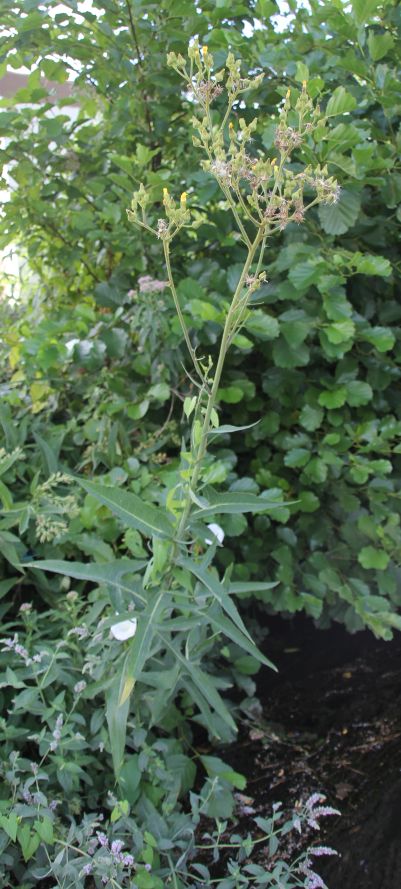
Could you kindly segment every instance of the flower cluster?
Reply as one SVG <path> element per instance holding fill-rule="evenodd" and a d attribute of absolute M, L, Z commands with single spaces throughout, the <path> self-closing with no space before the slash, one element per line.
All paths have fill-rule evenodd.
<path fill-rule="evenodd" d="M 30 656 L 27 650 L 23 645 L 19 643 L 19 637 L 17 633 L 13 637 L 5 638 L 0 641 L 3 645 L 2 652 L 13 652 L 24 661 L 25 665 L 29 666 L 34 663 L 39 663 L 42 659 L 42 654 L 38 653 L 30 657 Z"/>
<path fill-rule="evenodd" d="M 315 830 L 320 830 L 320 819 L 327 816 L 333 816 L 342 814 L 338 810 L 330 806 L 324 805 L 326 797 L 318 792 L 311 795 L 304 804 L 298 803 L 296 809 L 296 814 L 294 818 L 294 827 L 300 834 L 302 830 L 302 822 L 305 822 L 307 825 Z"/>
<path fill-rule="evenodd" d="M 202 164 L 203 169 L 215 176 L 233 210 L 268 234 L 275 230 L 283 230 L 290 222 L 301 223 L 308 207 L 318 203 L 334 203 L 338 200 L 340 191 L 336 181 L 328 176 L 327 168 L 306 169 L 296 174 L 288 167 L 292 152 L 306 142 L 316 127 L 324 122 L 319 106 L 314 106 L 305 80 L 300 91 L 287 91 L 279 116 L 274 141 L 279 157 L 267 158 L 259 151 L 251 153 L 248 147 L 257 131 L 257 118 L 248 123 L 242 117 L 235 123 L 229 119 L 240 93 L 260 85 L 264 74 L 251 78 L 241 78 L 240 63 L 230 52 L 223 70 L 213 73 L 213 57 L 204 47 L 201 52 L 197 42 L 188 49 L 189 68 L 182 57 L 170 52 L 168 62 L 184 80 L 203 110 L 202 118 L 195 116 L 192 121 L 197 133 L 193 139 L 194 145 L 203 149 L 207 157 Z M 209 106 L 213 98 L 221 93 L 223 81 L 229 107 L 221 125 L 214 125 Z M 305 205 L 304 189 L 315 191 L 315 198 Z"/>
<path fill-rule="evenodd" d="M 138 281 L 139 293 L 155 293 L 164 291 L 168 286 L 168 282 L 159 280 L 158 279 L 154 279 L 149 275 L 139 277 Z"/>
<path fill-rule="evenodd" d="M 32 499 L 32 507 L 35 513 L 36 531 L 38 538 L 41 543 L 51 542 L 67 531 L 68 525 L 66 520 L 59 516 L 67 516 L 72 519 L 80 511 L 75 495 L 60 495 L 55 490 L 61 485 L 71 484 L 71 477 L 63 473 L 59 472 L 50 475 L 46 481 L 36 487 Z"/>
<path fill-rule="evenodd" d="M 63 715 L 59 714 L 56 721 L 55 727 L 52 733 L 53 739 L 50 744 L 50 751 L 55 752 L 58 748 L 61 737 L 63 725 Z"/>
<path fill-rule="evenodd" d="M 133 854 L 124 850 L 124 842 L 119 839 L 110 840 L 105 832 L 97 830 L 96 834 L 92 834 L 95 824 L 89 830 L 89 840 L 86 853 L 89 859 L 83 866 L 78 876 L 82 877 L 92 875 L 101 879 L 102 885 L 116 885 L 115 880 L 119 880 L 119 886 L 126 879 L 131 880 L 132 870 L 140 867 L 146 870 L 151 870 L 150 865 L 137 865 Z"/>

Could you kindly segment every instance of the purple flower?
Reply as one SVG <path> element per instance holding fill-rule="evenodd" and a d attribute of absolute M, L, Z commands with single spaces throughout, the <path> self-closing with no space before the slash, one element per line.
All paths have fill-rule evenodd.
<path fill-rule="evenodd" d="M 81 680 L 74 685 L 74 693 L 78 695 L 82 693 L 85 689 L 87 684 L 85 680 Z"/>
<path fill-rule="evenodd" d="M 124 845 L 124 843 L 120 840 L 114 840 L 111 845 L 111 853 L 114 855 L 118 855 L 121 851 Z"/>
<path fill-rule="evenodd" d="M 139 278 L 138 281 L 139 289 L 140 293 L 147 293 L 151 292 L 154 293 L 163 291 L 168 286 L 167 282 L 155 279 L 148 275 Z"/>
<path fill-rule="evenodd" d="M 133 867 L 134 865 L 134 857 L 130 854 L 128 853 L 123 856 L 122 861 L 123 865 L 129 868 Z"/>
<path fill-rule="evenodd" d="M 21 644 L 17 643 L 14 648 L 16 654 L 17 654 L 25 660 L 27 660 L 29 656 L 27 651 Z"/>
<path fill-rule="evenodd" d="M 87 637 L 89 635 L 88 630 L 85 626 L 80 626 L 82 627 L 76 626 L 78 627 L 73 628 L 69 631 L 69 635 L 76 635 L 79 639 L 83 639 Z"/>
<path fill-rule="evenodd" d="M 332 848 L 327 846 L 316 846 L 309 849 L 309 854 L 315 856 L 338 855 L 338 852 Z"/>
<path fill-rule="evenodd" d="M 321 817 L 335 815 L 341 815 L 340 811 L 332 807 L 328 806 L 321 806 L 314 810 L 314 816 L 318 818 Z"/>
<path fill-rule="evenodd" d="M 145 870 L 149 872 L 152 870 L 151 864 L 147 863 L 145 865 Z"/>
<path fill-rule="evenodd" d="M 59 801 L 56 800 L 52 800 L 49 804 L 49 808 L 51 811 L 55 811 L 55 810 L 59 804 Z"/>
<path fill-rule="evenodd" d="M 97 832 L 97 836 L 99 845 L 103 847 L 107 847 L 108 845 L 108 838 L 106 834 L 102 832 Z"/>
<path fill-rule="evenodd" d="M 85 864 L 81 871 L 80 876 L 86 876 L 91 874 L 93 869 L 93 863 L 91 862 L 87 862 L 89 863 Z"/>
<path fill-rule="evenodd" d="M 326 885 L 319 875 L 313 873 L 308 879 L 305 885 L 305 889 L 327 889 Z"/>
<path fill-rule="evenodd" d="M 326 798 L 325 796 L 319 793 L 315 793 L 310 796 L 306 802 L 306 808 L 310 809 L 314 807 L 317 803 L 324 802 Z"/>

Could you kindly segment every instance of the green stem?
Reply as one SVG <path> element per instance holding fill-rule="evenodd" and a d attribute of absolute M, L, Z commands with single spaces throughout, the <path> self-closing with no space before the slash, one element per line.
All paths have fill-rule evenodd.
<path fill-rule="evenodd" d="M 245 263 L 229 309 L 227 314 L 222 336 L 217 364 L 211 391 L 209 395 L 204 417 L 200 441 L 196 455 L 192 476 L 188 486 L 188 493 L 177 531 L 177 539 L 181 539 L 185 531 L 188 518 L 192 504 L 191 493 L 196 491 L 203 460 L 207 449 L 207 439 L 211 426 L 211 415 L 216 403 L 219 386 L 230 339 L 232 319 L 242 292 L 245 281 L 263 236 L 260 229 L 248 251 L 248 255 Z"/>
<path fill-rule="evenodd" d="M 204 382 L 204 375 L 197 359 L 193 348 L 190 339 L 179 301 L 172 274 L 169 247 L 169 242 L 167 239 L 163 239 L 163 246 L 167 272 L 169 284 L 177 313 L 185 341 L 195 369 L 203 384 Z"/>

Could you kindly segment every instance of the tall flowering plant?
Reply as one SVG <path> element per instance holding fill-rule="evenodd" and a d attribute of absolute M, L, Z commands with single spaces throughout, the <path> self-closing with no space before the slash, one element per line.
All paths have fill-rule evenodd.
<path fill-rule="evenodd" d="M 252 314 L 253 297 L 267 278 L 263 263 L 267 241 L 291 223 L 301 224 L 308 210 L 319 203 L 335 203 L 340 195 L 338 185 L 321 166 L 291 164 L 293 151 L 305 145 L 313 157 L 313 134 L 324 118 L 309 96 L 306 81 L 300 90 L 288 91 L 278 112 L 274 156 L 269 158 L 253 147 L 257 118 L 247 123 L 240 113 L 248 92 L 259 88 L 264 76 L 242 77 L 240 61 L 230 52 L 222 69 L 215 71 L 213 55 L 195 41 L 188 49 L 188 59 L 170 52 L 167 62 L 178 74 L 194 106 L 194 145 L 204 154 L 200 166 L 218 181 L 225 205 L 232 213 L 239 239 L 246 248 L 246 259 L 226 313 L 217 360 L 197 353 L 184 317 L 171 266 L 171 244 L 179 232 L 193 224 L 189 195 L 183 191 L 178 201 L 165 189 L 156 202 L 142 184 L 133 196 L 128 219 L 162 241 L 168 284 L 192 365 L 183 413 L 192 426 L 184 436 L 178 471 L 161 504 L 145 503 L 131 491 L 82 480 L 82 487 L 121 519 L 123 524 L 144 534 L 151 553 L 148 560 L 121 560 L 105 565 L 84 566 L 69 562 L 42 562 L 35 565 L 105 584 L 115 613 L 109 620 L 116 646 L 115 677 L 106 694 L 107 714 L 116 775 L 123 765 L 127 722 L 131 707 L 144 724 L 163 724 L 174 700 L 193 712 L 214 738 L 229 740 L 236 729 L 231 706 L 220 694 L 228 681 L 221 677 L 215 642 L 223 636 L 232 644 L 271 667 L 270 661 L 258 651 L 235 605 L 235 593 L 270 589 L 274 583 L 239 583 L 232 580 L 230 570 L 221 578 L 212 563 L 218 545 L 222 544 L 221 515 L 237 513 L 270 513 L 283 503 L 267 492 L 259 496 L 246 493 L 220 493 L 207 484 L 206 463 L 208 449 L 215 436 L 238 431 L 237 427 L 219 424 L 219 393 L 227 352 Z M 215 100 L 225 94 L 224 114 L 214 109 Z"/>

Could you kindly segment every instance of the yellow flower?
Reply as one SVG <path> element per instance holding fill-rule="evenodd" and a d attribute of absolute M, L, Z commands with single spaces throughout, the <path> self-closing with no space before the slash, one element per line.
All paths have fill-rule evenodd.
<path fill-rule="evenodd" d="M 271 161 L 272 168 L 273 166 L 274 168 L 277 164 L 277 158 L 273 158 Z"/>
<path fill-rule="evenodd" d="M 307 85 L 307 81 L 305 80 L 302 81 L 302 86 L 303 90 L 305 90 Z"/>
<path fill-rule="evenodd" d="M 184 191 L 181 195 L 180 200 L 181 204 L 186 204 L 187 197 L 187 193 Z"/>
<path fill-rule="evenodd" d="M 208 53 L 208 48 L 207 46 L 203 46 L 202 49 L 202 53 L 204 58 Z"/>
<path fill-rule="evenodd" d="M 287 101 L 289 99 L 291 94 L 291 90 L 289 88 L 286 93 L 286 97 Z"/>

